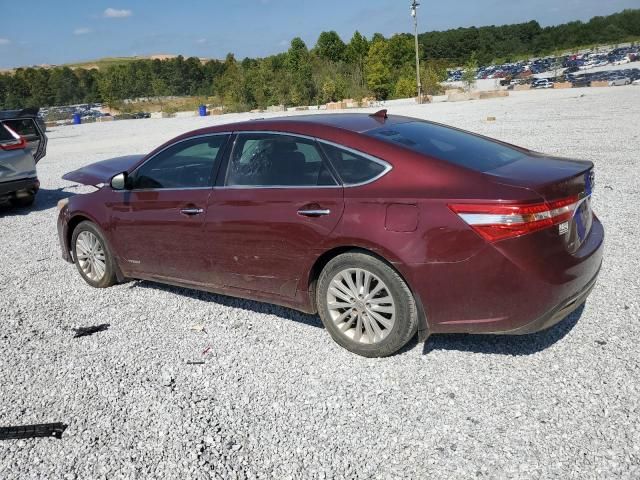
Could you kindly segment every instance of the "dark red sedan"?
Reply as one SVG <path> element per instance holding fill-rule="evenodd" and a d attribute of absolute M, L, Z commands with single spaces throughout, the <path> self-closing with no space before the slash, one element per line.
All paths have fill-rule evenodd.
<path fill-rule="evenodd" d="M 117 158 L 93 164 L 65 175 L 65 179 L 98 186 L 97 192 L 72 197 L 60 205 L 58 228 L 64 259 L 74 263 L 87 284 L 104 288 L 126 279 L 144 279 L 279 304 L 310 313 L 318 312 L 327 330 L 338 344 L 363 356 L 384 356 L 396 352 L 417 333 L 422 341 L 431 333 L 456 332 L 522 334 L 543 330 L 561 320 L 584 302 L 593 287 L 601 265 L 604 231 L 590 204 L 594 176 L 591 162 L 554 158 L 454 128 L 406 117 L 388 116 L 384 110 L 375 114 L 327 114 L 252 121 L 206 128 L 179 136 L 147 155 Z"/>

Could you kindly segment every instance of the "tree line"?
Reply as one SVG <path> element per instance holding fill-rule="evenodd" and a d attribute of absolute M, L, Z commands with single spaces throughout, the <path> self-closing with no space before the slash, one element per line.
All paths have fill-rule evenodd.
<path fill-rule="evenodd" d="M 544 55 L 559 51 L 602 44 L 614 44 L 637 39 L 640 35 L 640 9 L 625 10 L 608 16 L 597 16 L 587 22 L 575 21 L 555 26 L 541 27 L 536 21 L 511 25 L 461 28 L 445 31 L 420 34 L 420 41 L 423 48 L 423 55 L 427 58 L 445 59 L 458 66 L 467 63 L 474 53 L 480 64 L 511 62 L 521 58 Z"/>
<path fill-rule="evenodd" d="M 230 52 L 224 60 L 210 60 L 203 62 L 196 58 L 177 57 L 165 60 L 139 59 L 101 69 L 72 69 L 68 67 L 42 68 L 18 68 L 12 73 L 0 74 L 0 108 L 40 107 L 82 103 L 103 102 L 114 106 L 124 99 L 172 96 L 206 96 L 231 111 L 265 108 L 270 105 L 313 105 L 348 98 L 359 99 L 369 95 L 381 99 L 416 96 L 414 44 L 411 34 L 399 34 L 386 38 L 379 33 L 368 39 L 357 31 L 346 44 L 335 31 L 321 33 L 315 45 L 310 49 L 301 38 L 294 38 L 287 51 L 263 58 L 246 58 L 239 61 Z M 543 28 L 536 21 L 511 25 L 462 28 L 421 34 L 419 38 L 422 61 L 422 81 L 426 94 L 439 93 L 447 68 L 461 65 L 473 58 L 484 64 L 494 61 L 510 61 L 529 55 L 539 55 L 563 49 L 606 43 L 616 43 L 640 37 L 640 9 L 625 11 L 604 17 L 596 17 L 585 23 L 579 21 Z"/>

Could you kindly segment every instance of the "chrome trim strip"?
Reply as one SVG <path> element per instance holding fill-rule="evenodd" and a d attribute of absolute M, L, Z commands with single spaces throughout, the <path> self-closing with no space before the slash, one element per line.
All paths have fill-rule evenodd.
<path fill-rule="evenodd" d="M 460 213 L 459 215 L 468 225 L 493 225 L 498 224 L 505 225 L 526 223 L 525 219 L 520 215 L 510 215 L 488 214 L 474 214 Z"/>
<path fill-rule="evenodd" d="M 200 208 L 186 208 L 180 210 L 181 213 L 187 215 L 198 215 L 204 213 L 204 209 Z"/>
<path fill-rule="evenodd" d="M 306 216 L 311 216 L 313 217 L 330 215 L 331 211 L 332 210 L 326 209 L 317 209 L 313 210 L 309 209 L 311 210 L 300 210 L 297 212 L 299 215 Z"/>
<path fill-rule="evenodd" d="M 251 185 L 233 185 L 231 186 L 216 186 L 212 188 L 215 190 L 223 190 L 254 189 L 262 189 L 266 190 L 273 189 L 334 189 L 343 188 L 343 185 L 327 186 L 298 186 L 276 185 L 271 186 Z"/>
<path fill-rule="evenodd" d="M 215 187 L 209 186 L 205 187 L 195 187 L 173 188 L 156 188 L 128 190 L 112 190 L 118 192 L 149 192 L 160 191 L 164 192 L 177 191 L 205 190 L 211 190 Z"/>

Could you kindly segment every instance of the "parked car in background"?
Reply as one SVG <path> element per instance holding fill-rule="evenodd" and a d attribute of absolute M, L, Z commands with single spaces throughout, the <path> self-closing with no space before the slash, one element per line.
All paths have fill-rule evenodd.
<path fill-rule="evenodd" d="M 209 127 L 179 136 L 144 156 L 129 156 L 103 161 L 66 174 L 65 179 L 98 187 L 93 193 L 74 196 L 59 203 L 58 229 L 63 258 L 76 264 L 79 274 L 89 285 L 102 288 L 131 277 L 280 304 L 309 313 L 319 312 L 324 326 L 338 344 L 357 354 L 374 357 L 389 355 L 402 348 L 417 331 L 422 341 L 431 333 L 457 332 L 523 334 L 546 329 L 583 304 L 594 284 L 601 265 L 604 230 L 591 208 L 593 163 L 548 156 L 443 125 L 401 116 L 388 116 L 384 110 L 375 114 L 328 114 L 266 119 Z"/>
<path fill-rule="evenodd" d="M 546 79 L 540 79 L 534 80 L 532 84 L 532 88 L 537 89 L 545 89 L 552 88 L 554 87 L 554 83 L 550 80 L 545 78 Z"/>
<path fill-rule="evenodd" d="M 572 80 L 571 79 L 572 87 L 575 88 L 590 87 L 591 85 L 591 81 L 586 78 L 576 78 Z"/>
<path fill-rule="evenodd" d="M 24 109 L 26 110 L 0 111 L 0 202 L 8 201 L 17 206 L 28 206 L 33 203 L 40 186 L 36 170 L 36 165 L 46 154 L 47 139 L 37 109 Z"/>
<path fill-rule="evenodd" d="M 631 79 L 628 77 L 618 77 L 611 79 L 609 82 L 609 86 L 623 86 L 631 84 Z"/>

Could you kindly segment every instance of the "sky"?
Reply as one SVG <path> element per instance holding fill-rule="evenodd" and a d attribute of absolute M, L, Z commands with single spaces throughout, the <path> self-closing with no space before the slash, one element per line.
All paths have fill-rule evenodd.
<path fill-rule="evenodd" d="M 410 0 L 127 0 L 34 0 L 30 1 L 0 0 L 0 68 L 45 64 L 59 64 L 97 59 L 102 57 L 162 54 L 176 54 L 221 59 L 229 52 L 235 53 L 237 58 L 264 56 L 286 50 L 292 38 L 299 36 L 312 48 L 321 31 L 336 30 L 346 42 L 356 30 L 370 37 L 375 31 L 387 35 L 412 31 L 412 20 L 409 14 Z M 421 0 L 419 23 L 421 32 L 471 26 L 496 25 L 537 20 L 543 27 L 573 20 L 586 20 L 597 15 L 605 15 L 628 8 L 640 8 L 640 0 L 461 0 L 451 1 Z"/>

